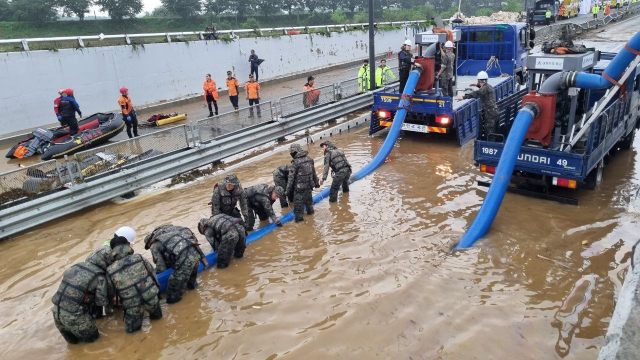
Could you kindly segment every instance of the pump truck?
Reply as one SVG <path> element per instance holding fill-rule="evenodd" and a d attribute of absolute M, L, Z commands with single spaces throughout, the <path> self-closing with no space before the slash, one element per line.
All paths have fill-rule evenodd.
<path fill-rule="evenodd" d="M 481 109 L 478 99 L 462 99 L 463 92 L 471 90 L 471 86 L 475 86 L 477 73 L 484 70 L 490 75 L 489 82 L 494 88 L 498 105 L 507 103 L 509 99 L 518 92 L 518 84 L 522 84 L 528 80 L 525 69 L 528 49 L 534 36 L 527 23 L 476 25 L 458 26 L 448 31 L 419 33 L 415 37 L 419 55 L 415 59 L 415 63 L 420 64 L 424 70 L 417 84 L 415 93 L 411 100 L 406 118 L 401 130 L 423 133 L 456 134 L 460 145 L 465 144 L 476 136 Z M 374 93 L 374 102 L 369 134 L 371 135 L 391 125 L 401 99 L 400 92 L 384 90 Z M 448 40 L 456 44 L 456 57 L 457 69 L 455 79 L 457 95 L 453 97 L 442 96 L 435 74 L 440 68 L 441 46 Z"/>
<path fill-rule="evenodd" d="M 604 169 L 610 159 L 620 150 L 630 149 L 636 130 L 640 125 L 640 70 L 637 59 L 626 69 L 625 73 L 615 78 L 608 76 L 613 70 L 604 71 L 616 54 L 589 51 L 581 54 L 554 55 L 541 53 L 529 56 L 528 67 L 531 76 L 528 86 L 529 93 L 524 96 L 519 105 L 527 103 L 532 104 L 538 114 L 528 129 L 516 159 L 515 166 L 507 191 L 577 205 L 578 200 L 570 196 L 564 196 L 564 191 L 554 191 L 559 188 L 580 189 L 594 189 L 603 178 Z M 510 134 L 517 108 L 512 108 L 510 113 L 505 115 L 505 123 L 498 134 L 493 134 L 490 138 L 477 140 L 474 149 L 474 160 L 481 171 L 493 174 L 505 148 L 505 140 Z M 582 74 L 602 75 L 604 86 L 610 81 L 617 85 L 605 91 L 593 85 L 583 85 L 575 80 Z M 489 185 L 481 181 L 479 185 Z"/>

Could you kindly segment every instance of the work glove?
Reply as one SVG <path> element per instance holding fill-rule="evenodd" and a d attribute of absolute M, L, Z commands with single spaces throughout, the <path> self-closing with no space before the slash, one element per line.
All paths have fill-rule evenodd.
<path fill-rule="evenodd" d="M 463 97 L 463 99 L 469 99 L 472 97 L 470 96 L 467 94 L 466 93 Z"/>
<path fill-rule="evenodd" d="M 315 186 L 316 189 L 320 188 L 320 186 L 321 185 L 317 184 Z"/>
<path fill-rule="evenodd" d="M 278 227 L 282 227 L 283 225 L 283 224 L 279 219 L 278 221 L 277 219 L 276 224 Z"/>
<path fill-rule="evenodd" d="M 243 224 L 243 225 L 245 229 L 245 230 L 247 233 L 252 230 L 248 224 L 246 223 Z"/>
<path fill-rule="evenodd" d="M 57 118 L 60 122 L 62 120 L 62 116 L 61 115 L 57 115 Z"/>
<path fill-rule="evenodd" d="M 80 118 L 84 117 L 82 115 L 82 113 L 79 113 Z"/>
<path fill-rule="evenodd" d="M 126 121 L 130 122 L 132 120 L 130 115 L 129 114 L 126 118 Z"/>

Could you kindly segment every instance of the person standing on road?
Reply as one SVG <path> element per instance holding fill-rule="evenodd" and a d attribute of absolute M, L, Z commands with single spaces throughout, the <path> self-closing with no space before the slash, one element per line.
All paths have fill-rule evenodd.
<path fill-rule="evenodd" d="M 358 75 L 359 92 L 365 92 L 369 90 L 370 90 L 370 85 L 371 71 L 369 65 L 368 60 L 363 60 L 363 64 L 359 70 Z"/>
<path fill-rule="evenodd" d="M 118 103 L 122 111 L 122 116 L 125 121 L 127 134 L 129 138 L 138 137 L 138 130 L 137 132 L 138 125 L 137 114 L 133 108 L 131 99 L 128 94 L 128 89 L 125 87 L 121 87 L 120 90 L 121 95 L 118 100 Z M 132 132 L 132 127 L 133 129 L 133 135 Z"/>
<path fill-rule="evenodd" d="M 288 164 L 285 164 L 278 167 L 273 173 L 274 184 L 278 187 L 282 187 L 283 189 L 287 189 L 288 178 L 292 165 Z M 280 196 L 280 203 L 282 208 L 286 208 L 289 206 L 288 202 L 293 202 L 293 192 L 287 192 L 286 196 Z"/>
<path fill-rule="evenodd" d="M 412 44 L 410 40 L 406 40 L 403 45 L 400 52 L 398 53 L 399 73 L 399 80 L 400 84 L 399 91 L 401 93 L 403 92 L 411 70 L 411 66 L 413 63 L 412 58 L 413 56 L 410 51 Z"/>
<path fill-rule="evenodd" d="M 246 247 L 246 228 L 242 220 L 225 214 L 219 214 L 213 216 L 208 219 L 201 219 L 198 224 L 198 229 L 200 234 L 204 235 L 207 240 L 210 244 L 213 250 L 217 252 L 216 264 L 219 269 L 227 268 L 229 266 L 232 253 L 235 258 L 243 258 Z"/>
<path fill-rule="evenodd" d="M 72 88 L 67 88 L 64 92 L 65 96 L 61 98 L 58 109 L 59 113 L 59 119 L 62 126 L 69 126 L 70 135 L 72 136 L 78 133 L 78 123 L 75 117 L 76 111 L 81 118 L 82 116 L 79 105 L 74 97 L 74 92 Z"/>
<path fill-rule="evenodd" d="M 292 166 L 288 177 L 287 192 L 294 191 L 294 213 L 296 222 L 302 222 L 305 205 L 309 216 L 314 214 L 312 193 L 312 189 L 321 187 L 315 169 L 314 160 L 308 156 L 308 152 L 303 150 L 299 144 L 292 144 L 290 148 L 290 154 L 293 158 L 292 162 Z"/>
<path fill-rule="evenodd" d="M 215 185 L 211 201 L 211 214 L 214 216 L 222 213 L 227 215 L 246 220 L 248 217 L 248 211 L 247 196 L 239 180 L 235 174 L 228 174 L 223 181 Z M 236 205 L 239 201 L 241 210 L 236 209 Z"/>
<path fill-rule="evenodd" d="M 545 14 L 546 22 L 547 25 L 551 24 L 550 23 L 552 14 L 550 9 L 548 6 Z"/>
<path fill-rule="evenodd" d="M 59 95 L 54 101 L 54 111 L 59 122 L 61 122 L 62 118 L 62 117 L 59 112 L 59 105 L 61 100 L 66 94 L 65 89 L 59 89 L 58 94 Z"/>
<path fill-rule="evenodd" d="M 160 286 L 152 264 L 139 254 L 134 254 L 134 250 L 130 247 L 130 243 L 125 237 L 120 237 L 111 241 L 113 263 L 107 269 L 110 287 L 115 289 L 117 300 L 122 306 L 124 311 L 125 332 L 131 333 L 141 329 L 145 310 L 149 313 L 151 319 L 162 319 L 162 312 L 159 301 Z"/>
<path fill-rule="evenodd" d="M 598 18 L 597 17 L 598 9 L 597 5 L 594 4 L 591 10 L 592 10 L 593 18 L 594 19 Z"/>
<path fill-rule="evenodd" d="M 322 179 L 319 184 L 322 185 L 327 178 L 330 169 L 331 169 L 333 181 L 332 182 L 330 191 L 329 202 L 336 202 L 340 187 L 342 187 L 343 193 L 349 192 L 349 180 L 352 172 L 351 167 L 343 151 L 339 149 L 330 141 L 326 140 L 319 145 L 324 151 L 324 167 Z"/>
<path fill-rule="evenodd" d="M 208 265 L 205 255 L 199 246 L 197 238 L 189 228 L 179 226 L 167 225 L 162 225 L 154 230 L 151 234 L 147 235 L 144 240 L 146 250 L 150 250 L 152 255 L 153 260 L 156 265 L 156 274 L 161 273 L 170 268 L 174 269 L 169 278 L 167 288 L 167 304 L 175 303 L 181 300 L 185 288 L 194 289 L 197 287 L 197 275 L 200 262 L 202 262 L 206 268 Z"/>
<path fill-rule="evenodd" d="M 444 96 L 454 97 L 453 82 L 454 70 L 456 67 L 455 61 L 454 46 L 453 42 L 447 41 L 444 46 L 445 50 L 442 54 L 441 67 L 438 73 L 438 77 L 440 78 L 440 87 Z"/>
<path fill-rule="evenodd" d="M 255 78 L 257 82 L 259 78 L 259 59 L 257 54 L 256 56 L 255 50 L 251 50 L 251 54 L 249 58 L 250 66 L 250 71 L 251 69 L 250 75 L 253 75 L 255 72 Z"/>
<path fill-rule="evenodd" d="M 605 8 L 604 13 L 605 16 L 609 16 L 610 14 L 610 4 L 606 4 Z"/>
<path fill-rule="evenodd" d="M 231 71 L 227 71 L 227 75 L 226 84 L 228 88 L 228 92 L 229 98 L 233 106 L 234 110 L 238 110 L 239 109 L 238 102 L 239 88 L 239 84 L 238 80 L 234 77 L 233 76 Z"/>
<path fill-rule="evenodd" d="M 249 117 L 253 117 L 254 113 L 253 106 L 256 105 L 257 113 L 258 117 L 261 117 L 261 109 L 259 105 L 260 103 L 260 86 L 258 82 L 254 80 L 253 75 L 249 75 L 249 82 L 246 83 L 244 87 L 246 94 L 246 99 L 248 100 L 250 108 L 250 113 Z"/>
<path fill-rule="evenodd" d="M 276 216 L 272 206 L 275 201 L 280 198 L 285 196 L 284 189 L 278 186 L 273 186 L 265 184 L 260 184 L 258 185 L 251 186 L 246 189 L 248 204 L 248 214 L 247 225 L 248 231 L 252 231 L 255 224 L 256 217 L 258 217 L 260 221 L 266 220 L 268 218 L 279 227 L 283 226 Z"/>
<path fill-rule="evenodd" d="M 203 89 L 205 93 L 205 99 L 207 103 L 209 111 L 209 117 L 215 116 L 212 109 L 212 103 L 215 108 L 215 115 L 218 115 L 218 109 L 217 100 L 219 99 L 219 95 L 217 89 L 215 81 L 212 79 L 210 74 L 206 74 L 206 79 L 203 85 Z"/>
<path fill-rule="evenodd" d="M 307 81 L 302 89 L 303 93 L 303 104 L 305 109 L 313 106 L 317 105 L 319 100 L 320 90 L 315 89 L 314 82 L 315 78 L 312 76 L 308 76 Z"/>
<path fill-rule="evenodd" d="M 488 83 L 488 74 L 484 71 L 480 71 L 477 76 L 478 85 L 479 89 L 464 95 L 462 99 L 468 99 L 475 98 L 479 99 L 482 110 L 482 116 L 484 120 L 485 130 L 485 136 L 496 132 L 500 116 L 496 101 L 494 88 Z"/>
<path fill-rule="evenodd" d="M 395 80 L 396 78 L 391 69 L 386 64 L 386 60 L 382 59 L 380 65 L 376 70 L 376 87 L 382 87 L 388 85 L 391 79 Z"/>

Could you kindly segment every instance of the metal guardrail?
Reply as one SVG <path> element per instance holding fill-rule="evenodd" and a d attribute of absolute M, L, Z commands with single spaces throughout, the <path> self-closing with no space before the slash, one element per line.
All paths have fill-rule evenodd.
<path fill-rule="evenodd" d="M 44 42 L 53 42 L 70 41 L 77 42 L 78 47 L 85 48 L 84 41 L 93 40 L 99 40 L 99 41 L 111 39 L 123 40 L 126 44 L 131 45 L 132 39 L 141 38 L 161 38 L 169 43 L 172 42 L 172 38 L 177 38 L 188 36 L 197 36 L 199 40 L 204 40 L 209 33 L 204 31 L 194 31 L 192 32 L 143 33 L 139 34 L 96 35 L 84 36 L 58 37 L 42 38 L 8 39 L 0 39 L 0 44 L 20 44 L 24 51 L 29 51 L 29 43 Z M 226 30 L 216 31 L 216 35 L 229 35 L 233 38 L 237 38 L 240 34 L 256 34 L 261 36 L 267 33 L 277 32 L 287 36 L 289 31 L 298 31 L 323 30 L 328 32 L 333 29 L 346 31 L 350 29 L 357 28 L 365 29 L 368 28 L 368 23 L 355 23 L 351 24 L 330 25 L 287 27 L 248 29 Z M 374 24 L 374 26 L 391 25 L 409 26 L 413 24 L 418 24 L 427 22 L 429 20 L 420 20 L 416 21 L 380 22 Z"/>
<path fill-rule="evenodd" d="M 310 108 L 330 103 L 336 101 L 336 84 L 320 87 L 313 90 L 305 92 L 301 92 L 285 96 L 279 99 L 278 104 L 278 113 L 280 117 L 287 117 L 304 111 Z"/>
<path fill-rule="evenodd" d="M 200 143 L 206 143 L 231 133 L 254 126 L 270 122 L 274 120 L 275 116 L 273 109 L 272 102 L 267 102 L 226 113 L 197 121 L 194 128 L 197 132 Z"/>
<path fill-rule="evenodd" d="M 295 116 L 250 127 L 197 146 L 143 161 L 132 167 L 123 166 L 116 171 L 108 173 L 104 171 L 101 175 L 73 184 L 68 188 L 46 195 L 0 210 L 0 238 L 4 238 L 38 225 L 104 201 L 159 182 L 177 174 L 201 167 L 300 131 L 323 122 L 328 121 L 372 105 L 373 98 L 370 92 L 324 106 L 315 107 Z M 92 150 L 96 153 L 106 151 L 107 146 Z M 77 163 L 74 159 L 68 163 Z M 186 140 L 186 135 L 181 139 Z"/>
<path fill-rule="evenodd" d="M 51 192 L 62 187 L 65 180 L 61 176 L 57 168 L 57 160 L 51 160 L 0 174 L 0 208 L 14 205 L 21 202 L 27 201 L 39 195 Z"/>
<path fill-rule="evenodd" d="M 153 158 L 189 148 L 189 141 L 186 125 L 181 125 L 127 140 L 80 152 L 75 154 L 74 158 L 79 166 L 81 177 L 85 181 L 91 181 L 94 176 L 116 171 L 118 171 L 123 167 Z"/>

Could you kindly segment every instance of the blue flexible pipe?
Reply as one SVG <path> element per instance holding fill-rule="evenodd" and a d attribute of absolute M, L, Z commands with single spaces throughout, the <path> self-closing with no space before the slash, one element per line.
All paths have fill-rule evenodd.
<path fill-rule="evenodd" d="M 382 165 L 392 150 L 401 130 L 402 124 L 405 118 L 409 104 L 406 99 L 401 99 L 399 105 L 399 109 L 396 113 L 388 134 L 381 148 L 374 158 L 363 168 L 356 173 L 350 178 L 350 182 L 356 181 L 366 176 Z M 411 71 L 403 93 L 412 97 L 416 85 L 422 73 L 422 68 L 416 68 Z M 253 232 L 247 236 L 247 245 L 260 239 L 277 228 L 276 224 L 272 223 Z M 169 269 L 157 275 L 160 286 L 160 289 L 163 293 L 167 287 L 169 277 L 174 269 Z M 318 203 L 329 196 L 330 187 L 324 189 L 313 197 L 314 203 Z M 205 255 L 210 267 L 215 266 L 217 253 L 211 252 Z M 279 218 L 282 223 L 290 222 L 294 220 L 294 212 L 291 211 Z M 204 265 L 200 262 L 198 273 L 205 269 Z"/>
<path fill-rule="evenodd" d="M 457 250 L 470 247 L 487 233 L 496 216 L 504 197 L 508 185 L 512 176 L 516 161 L 526 134 L 532 121 L 535 116 L 535 110 L 533 106 L 526 103 L 516 116 L 502 153 L 492 182 L 488 192 L 479 212 L 470 227 L 455 248 Z"/>

